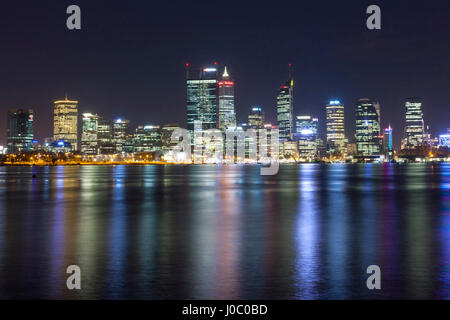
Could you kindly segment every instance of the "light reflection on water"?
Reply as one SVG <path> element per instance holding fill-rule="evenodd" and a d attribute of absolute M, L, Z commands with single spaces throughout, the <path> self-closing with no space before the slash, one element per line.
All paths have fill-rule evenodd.
<path fill-rule="evenodd" d="M 0 298 L 87 299 L 103 298 L 117 299 L 130 298 L 153 299 L 293 299 L 450 298 L 450 165 L 329 165 L 303 164 L 282 166 L 277 176 L 261 176 L 257 166 L 92 166 L 70 167 L 0 167 Z M 82 269 L 82 290 L 77 292 L 65 290 L 66 266 L 77 263 Z M 372 264 L 380 265 L 382 272 L 382 292 L 368 291 L 365 285 L 367 267 Z"/>

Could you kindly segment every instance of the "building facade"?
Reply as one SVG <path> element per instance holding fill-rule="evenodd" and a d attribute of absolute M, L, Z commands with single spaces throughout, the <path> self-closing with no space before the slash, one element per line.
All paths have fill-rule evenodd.
<path fill-rule="evenodd" d="M 162 146 L 161 134 L 161 130 L 159 126 L 146 125 L 144 126 L 138 126 L 135 133 L 134 138 L 134 152 L 151 152 L 160 151 Z"/>
<path fill-rule="evenodd" d="M 216 67 L 208 67 L 194 68 L 188 64 L 186 65 L 187 101 L 187 128 L 191 135 L 191 141 L 193 141 L 195 122 L 201 123 L 200 129 L 203 130 L 217 128 L 218 122 L 218 71 Z"/>
<path fill-rule="evenodd" d="M 344 104 L 341 103 L 340 100 L 330 100 L 326 107 L 326 119 L 327 141 L 327 151 L 330 153 L 343 153 L 346 151 L 345 142 L 346 144 L 345 136 L 344 113 Z"/>
<path fill-rule="evenodd" d="M 33 110 L 13 109 L 8 111 L 7 134 L 8 140 L 7 147 L 8 153 L 18 153 L 32 151 L 33 149 L 33 142 L 34 134 L 33 130 L 34 114 Z"/>
<path fill-rule="evenodd" d="M 385 157 L 388 161 L 389 160 L 393 159 L 394 154 L 393 145 L 392 135 L 393 131 L 391 125 L 389 125 L 389 127 L 384 129 L 384 136 L 383 134 L 384 139 L 384 143 L 383 144 Z"/>
<path fill-rule="evenodd" d="M 304 159 L 311 160 L 317 156 L 317 150 L 318 128 L 318 119 L 307 115 L 305 116 L 296 116 L 296 131 L 294 137 L 298 144 L 298 149 L 299 157 Z"/>
<path fill-rule="evenodd" d="M 256 129 L 262 129 L 264 126 L 265 119 L 264 112 L 261 107 L 257 106 L 255 106 L 251 108 L 251 109 L 248 116 L 248 124 L 251 128 Z"/>
<path fill-rule="evenodd" d="M 228 128 L 232 128 L 236 127 L 235 101 L 234 96 L 234 81 L 230 76 L 226 67 L 225 66 L 221 79 L 218 83 L 218 125 L 217 127 L 224 131 Z"/>
<path fill-rule="evenodd" d="M 380 135 L 379 112 L 376 108 L 373 102 L 368 99 L 359 99 L 355 110 L 356 128 L 356 143 L 358 155 L 366 156 L 381 155 L 381 144 L 379 139 Z"/>
<path fill-rule="evenodd" d="M 415 98 L 408 98 L 405 104 L 406 111 L 405 114 L 406 121 L 405 132 L 405 142 L 403 147 L 409 149 L 417 147 L 422 146 L 424 142 L 424 124 L 422 107 L 422 103 L 419 99 Z"/>
<path fill-rule="evenodd" d="M 89 155 L 98 155 L 98 126 L 99 116 L 95 114 L 89 113 L 82 113 L 82 125 L 81 146 L 81 150 L 82 154 Z"/>
<path fill-rule="evenodd" d="M 277 119 L 279 134 L 280 141 L 287 141 L 292 139 L 293 131 L 293 92 L 294 82 L 292 78 L 290 77 L 283 86 L 279 89 L 277 97 Z"/>
<path fill-rule="evenodd" d="M 110 121 L 102 117 L 99 117 L 98 122 L 98 154 L 103 155 L 114 154 L 115 152 L 115 148 L 113 139 L 112 126 Z"/>
<path fill-rule="evenodd" d="M 123 150 L 124 145 L 130 134 L 130 121 L 125 119 L 116 119 L 113 124 L 113 138 L 115 153 L 121 153 Z"/>
<path fill-rule="evenodd" d="M 54 141 L 65 141 L 70 143 L 74 151 L 78 150 L 78 101 L 74 101 L 66 99 L 64 100 L 59 100 L 54 102 L 54 124 L 53 137 Z"/>

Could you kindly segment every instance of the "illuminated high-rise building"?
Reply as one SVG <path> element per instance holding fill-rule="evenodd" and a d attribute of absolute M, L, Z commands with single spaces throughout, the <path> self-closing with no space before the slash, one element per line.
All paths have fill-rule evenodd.
<path fill-rule="evenodd" d="M 299 156 L 306 159 L 310 160 L 317 155 L 317 149 L 318 127 L 318 119 L 307 115 L 305 116 L 296 116 L 296 131 L 294 135 L 294 139 L 298 141 L 298 146 Z"/>
<path fill-rule="evenodd" d="M 113 139 L 112 126 L 110 121 L 104 118 L 100 117 L 99 116 L 98 123 L 98 154 L 105 155 L 110 154 L 114 154 L 115 152 L 115 147 Z"/>
<path fill-rule="evenodd" d="M 279 90 L 277 97 L 277 119 L 279 134 L 280 141 L 286 141 L 292 139 L 293 129 L 293 92 L 294 82 L 291 73 L 291 67 L 290 65 L 289 79 L 285 83 Z"/>
<path fill-rule="evenodd" d="M 8 141 L 7 147 L 8 153 L 19 153 L 23 152 L 32 151 L 33 147 L 33 139 L 34 135 L 33 128 L 34 114 L 33 110 L 13 109 L 8 111 L 7 133 Z"/>
<path fill-rule="evenodd" d="M 337 152 L 341 153 L 345 152 L 345 144 L 346 142 L 345 137 L 344 114 L 344 105 L 338 100 L 330 100 L 326 107 L 326 118 L 327 140 L 327 148 L 328 152 L 333 153 Z"/>
<path fill-rule="evenodd" d="M 379 112 L 376 108 L 373 102 L 368 99 L 359 99 L 356 109 L 356 143 L 358 155 L 369 156 L 381 154 L 381 144 L 379 139 L 380 135 Z"/>
<path fill-rule="evenodd" d="M 218 122 L 218 126 L 221 130 L 225 130 L 228 128 L 232 128 L 236 127 L 235 101 L 234 100 L 234 82 L 230 76 L 226 67 L 225 66 L 221 79 L 218 83 Z"/>
<path fill-rule="evenodd" d="M 187 129 L 190 131 L 192 142 L 194 137 L 194 128 L 196 121 L 201 122 L 201 130 L 217 128 L 218 122 L 218 72 L 216 65 L 213 67 L 207 67 L 195 68 L 186 63 L 187 93 Z"/>
<path fill-rule="evenodd" d="M 125 119 L 116 119 L 113 124 L 113 138 L 115 149 L 115 153 L 119 153 L 123 151 L 123 147 L 130 134 L 130 121 Z"/>
<path fill-rule="evenodd" d="M 408 98 L 405 104 L 406 110 L 405 142 L 404 147 L 408 149 L 420 146 L 422 146 L 424 141 L 424 124 L 422 107 L 422 103 L 419 99 L 415 98 Z"/>
<path fill-rule="evenodd" d="M 248 116 L 248 123 L 251 128 L 256 129 L 261 129 L 264 127 L 264 123 L 265 119 L 264 112 L 261 107 L 257 106 L 253 106 L 255 107 L 252 107 Z"/>
<path fill-rule="evenodd" d="M 81 146 L 81 150 L 82 154 L 91 155 L 98 155 L 98 126 L 99 116 L 95 114 L 89 113 L 82 113 L 82 123 Z"/>
<path fill-rule="evenodd" d="M 62 100 L 54 101 L 54 124 L 53 137 L 55 141 L 64 141 L 69 142 L 72 146 L 73 150 L 78 150 L 78 101 L 74 101 L 66 99 Z"/>
<path fill-rule="evenodd" d="M 384 148 L 385 156 L 388 160 L 392 159 L 394 154 L 393 150 L 392 133 L 393 131 L 390 124 L 389 123 L 389 127 L 384 129 L 384 144 L 383 142 Z"/>
<path fill-rule="evenodd" d="M 156 151 L 161 150 L 162 143 L 161 138 L 161 130 L 159 126 L 147 125 L 143 126 L 137 126 L 134 137 L 134 148 L 135 152 L 152 152 Z"/>

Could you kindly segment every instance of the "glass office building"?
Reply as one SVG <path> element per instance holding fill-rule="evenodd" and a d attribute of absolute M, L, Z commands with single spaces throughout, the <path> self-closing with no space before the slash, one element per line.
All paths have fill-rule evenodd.
<path fill-rule="evenodd" d="M 143 126 L 137 126 L 134 137 L 134 152 L 153 152 L 161 150 L 162 145 L 161 134 L 161 130 L 159 126 L 147 125 Z"/>
<path fill-rule="evenodd" d="M 342 104 L 340 100 L 330 100 L 326 107 L 326 119 L 327 141 L 327 148 L 328 152 L 333 153 L 337 152 L 340 153 L 345 153 L 345 143 L 346 145 L 345 136 L 344 113 L 344 104 Z"/>
<path fill-rule="evenodd" d="M 115 152 L 120 154 L 123 150 L 124 145 L 130 134 L 130 124 L 129 120 L 123 119 L 116 119 L 113 124 L 113 137 Z"/>
<path fill-rule="evenodd" d="M 215 128 L 218 126 L 218 72 L 216 67 L 204 67 L 196 68 L 186 64 L 187 102 L 187 128 L 191 135 L 191 141 L 193 141 L 194 128 L 196 120 L 197 121 L 201 122 L 201 129 L 204 130 Z"/>
<path fill-rule="evenodd" d="M 293 129 L 293 89 L 294 83 L 291 77 L 286 82 L 279 90 L 277 97 L 277 119 L 279 134 L 280 141 L 287 141 L 292 139 Z"/>
<path fill-rule="evenodd" d="M 265 117 L 262 108 L 258 106 L 253 106 L 255 107 L 252 107 L 248 116 L 248 123 L 251 128 L 256 129 L 262 129 L 264 126 Z"/>
<path fill-rule="evenodd" d="M 417 147 L 423 145 L 424 141 L 424 124 L 422 107 L 422 103 L 419 99 L 415 98 L 408 98 L 405 104 L 406 111 L 405 115 L 406 119 L 405 134 L 405 142 L 404 147 L 408 149 Z"/>
<path fill-rule="evenodd" d="M 98 155 L 98 126 L 99 116 L 95 114 L 89 113 L 82 113 L 82 125 L 81 146 L 81 150 L 82 154 L 89 155 Z"/>
<path fill-rule="evenodd" d="M 234 100 L 234 81 L 230 76 L 226 67 L 225 66 L 224 72 L 222 75 L 221 79 L 218 83 L 218 121 L 218 128 L 224 131 L 228 128 L 236 127 L 235 101 Z"/>
<path fill-rule="evenodd" d="M 379 155 L 381 152 L 380 133 L 379 114 L 373 102 L 368 99 L 359 99 L 355 112 L 356 124 L 356 146 L 358 155 L 366 156 Z"/>
<path fill-rule="evenodd" d="M 294 137 L 298 144 L 298 153 L 300 158 L 304 158 L 310 160 L 317 156 L 317 149 L 318 127 L 318 119 L 307 115 L 305 116 L 296 116 L 296 129 Z"/>
<path fill-rule="evenodd" d="M 7 146 L 8 153 L 19 153 L 23 152 L 32 151 L 33 147 L 33 136 L 34 138 L 33 128 L 34 114 L 33 110 L 13 109 L 8 111 L 7 130 L 8 141 Z"/>

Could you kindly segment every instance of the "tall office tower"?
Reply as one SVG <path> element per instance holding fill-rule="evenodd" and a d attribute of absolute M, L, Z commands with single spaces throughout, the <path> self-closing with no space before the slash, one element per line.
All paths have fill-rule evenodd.
<path fill-rule="evenodd" d="M 326 117 L 327 139 L 327 148 L 328 152 L 332 153 L 336 152 L 341 153 L 345 152 L 345 137 L 344 114 L 344 105 L 338 100 L 330 100 L 326 107 Z"/>
<path fill-rule="evenodd" d="M 130 133 L 130 127 L 129 129 L 130 124 L 129 120 L 123 119 L 118 119 L 114 121 L 113 126 L 113 140 L 115 148 L 115 153 L 120 153 L 123 151 L 123 147 Z"/>
<path fill-rule="evenodd" d="M 8 153 L 18 153 L 23 152 L 32 151 L 33 147 L 32 145 L 33 139 L 33 128 L 34 114 L 33 110 L 13 109 L 8 111 L 7 135 L 8 139 L 7 150 L 8 148 Z"/>
<path fill-rule="evenodd" d="M 384 150 L 386 159 L 390 160 L 391 159 L 393 158 L 393 150 L 392 133 L 392 129 L 390 124 L 389 123 L 389 127 L 384 129 Z"/>
<path fill-rule="evenodd" d="M 70 143 L 74 151 L 78 150 L 78 101 L 72 101 L 67 99 L 67 97 L 63 100 L 59 100 L 54 102 L 54 129 L 53 136 L 55 141 L 60 141 L 62 140 Z"/>
<path fill-rule="evenodd" d="M 378 114 L 373 102 L 368 99 L 359 99 L 358 103 L 356 107 L 356 137 L 357 153 L 364 156 L 379 155 L 381 152 L 379 137 L 380 128 Z"/>
<path fill-rule="evenodd" d="M 279 131 L 279 135 L 280 141 L 287 141 L 292 139 L 293 129 L 293 89 L 294 83 L 291 72 L 291 65 L 289 65 L 289 79 L 285 83 L 279 90 L 277 97 L 277 120 Z"/>
<path fill-rule="evenodd" d="M 135 152 L 152 152 L 160 150 L 162 145 L 161 138 L 161 130 L 159 126 L 148 125 L 144 126 L 137 126 L 134 137 L 134 144 L 135 142 L 134 148 Z"/>
<path fill-rule="evenodd" d="M 373 104 L 377 114 L 378 120 L 378 122 L 380 130 L 379 134 L 381 135 L 381 107 L 379 102 L 374 102 Z"/>
<path fill-rule="evenodd" d="M 262 129 L 264 126 L 265 117 L 264 112 L 261 107 L 257 106 L 253 106 L 255 107 L 252 107 L 248 116 L 248 123 L 251 128 L 256 129 Z"/>
<path fill-rule="evenodd" d="M 88 155 L 98 155 L 98 128 L 99 116 L 95 114 L 89 113 L 82 113 L 82 124 L 81 147 L 81 153 Z"/>
<path fill-rule="evenodd" d="M 104 155 L 109 154 L 114 154 L 115 148 L 113 140 L 112 127 L 110 121 L 101 117 L 99 117 L 98 122 L 98 154 Z"/>
<path fill-rule="evenodd" d="M 221 79 L 218 83 L 218 104 L 219 102 L 218 111 L 218 128 L 225 131 L 228 128 L 232 128 L 236 127 L 236 116 L 235 112 L 234 91 L 234 82 L 229 75 L 226 67 L 225 66 Z"/>
<path fill-rule="evenodd" d="M 317 154 L 318 123 L 318 119 L 310 116 L 296 116 L 296 131 L 294 135 L 294 139 L 298 141 L 298 145 L 299 155 L 302 158 L 310 159 L 314 158 Z"/>
<path fill-rule="evenodd" d="M 218 72 L 216 67 L 210 67 L 196 68 L 192 67 L 188 64 L 186 64 L 187 92 L 187 129 L 190 131 L 192 142 L 194 138 L 194 130 L 195 122 L 200 121 L 202 130 L 217 128 L 218 120 Z"/>
<path fill-rule="evenodd" d="M 408 98 L 405 104 L 406 110 L 406 116 L 405 139 L 406 139 L 404 147 L 407 148 L 412 148 L 424 145 L 423 144 L 424 136 L 424 125 L 422 107 L 422 103 L 419 99 L 415 98 Z"/>

